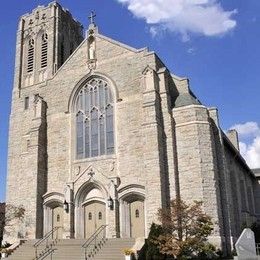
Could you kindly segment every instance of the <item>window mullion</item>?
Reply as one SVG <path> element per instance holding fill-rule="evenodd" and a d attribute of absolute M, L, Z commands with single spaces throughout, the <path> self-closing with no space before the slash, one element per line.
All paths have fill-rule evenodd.
<path fill-rule="evenodd" d="M 100 140 L 100 122 L 99 109 L 98 112 L 97 122 L 98 130 L 97 128 L 98 139 L 97 137 L 98 141 L 98 155 L 102 154 L 101 153 L 100 144 L 101 143 Z"/>
<path fill-rule="evenodd" d="M 92 126 L 93 128 L 92 123 L 92 117 L 91 112 L 90 110 L 89 123 L 89 153 L 91 158 L 92 156 Z"/>
<path fill-rule="evenodd" d="M 97 114 L 97 123 L 98 129 L 97 128 L 98 139 L 97 137 L 98 141 L 98 155 L 102 154 L 101 153 L 101 149 L 100 144 L 101 143 L 100 136 L 101 138 L 100 133 L 100 103 L 99 88 L 99 82 L 97 82 L 97 86 L 96 99 L 97 104 L 96 104 L 98 109 Z"/>
<path fill-rule="evenodd" d="M 85 135 L 86 121 L 85 123 L 86 119 L 84 115 L 83 118 L 83 125 L 82 123 L 83 131 L 83 155 L 85 158 Z"/>
<path fill-rule="evenodd" d="M 106 120 L 107 114 L 107 110 L 105 107 L 104 114 L 104 140 L 105 154 L 107 154 L 107 133 L 106 135 L 107 131 L 107 124 L 106 126 L 107 118 Z"/>

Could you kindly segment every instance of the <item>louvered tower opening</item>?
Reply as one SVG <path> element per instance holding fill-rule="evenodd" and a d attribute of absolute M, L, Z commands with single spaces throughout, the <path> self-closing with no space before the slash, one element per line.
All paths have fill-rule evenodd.
<path fill-rule="evenodd" d="M 33 71 L 34 65 L 34 40 L 32 39 L 29 40 L 28 53 L 27 68 L 27 72 L 29 73 Z"/>
<path fill-rule="evenodd" d="M 41 68 L 43 68 L 47 67 L 47 61 L 48 45 L 48 37 L 46 33 L 45 32 L 42 36 L 41 52 Z"/>

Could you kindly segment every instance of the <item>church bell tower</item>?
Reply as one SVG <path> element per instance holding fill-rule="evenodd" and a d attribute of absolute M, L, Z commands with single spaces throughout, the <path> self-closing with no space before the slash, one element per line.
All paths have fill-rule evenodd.
<path fill-rule="evenodd" d="M 81 24 L 73 18 L 68 10 L 64 9 L 55 1 L 46 6 L 39 6 L 30 13 L 22 16 L 20 20 L 17 36 L 16 57 L 16 64 L 15 87 L 19 89 L 43 82 L 52 77 L 59 68 L 83 40 L 83 28 Z"/>
<path fill-rule="evenodd" d="M 83 39 L 83 29 L 81 24 L 73 18 L 69 11 L 62 8 L 57 2 L 53 2 L 45 6 L 39 6 L 30 13 L 23 15 L 20 19 L 17 33 L 16 54 L 14 83 L 10 119 L 8 153 L 7 199 L 6 200 L 8 204 L 25 207 L 26 216 L 23 223 L 14 223 L 5 234 L 5 240 L 15 242 L 11 239 L 32 238 L 41 238 L 43 234 L 43 196 L 47 190 L 48 163 L 47 130 L 47 112 L 48 106 L 46 97 L 46 93 L 51 90 L 45 88 L 58 70 L 66 60 L 79 45 Z"/>

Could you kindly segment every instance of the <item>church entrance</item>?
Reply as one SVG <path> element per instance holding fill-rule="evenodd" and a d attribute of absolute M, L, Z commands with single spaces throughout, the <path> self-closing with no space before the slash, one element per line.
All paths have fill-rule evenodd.
<path fill-rule="evenodd" d="M 120 236 L 124 238 L 125 237 L 133 237 L 131 238 L 145 237 L 145 229 L 146 225 L 145 220 L 145 199 L 144 195 L 140 192 L 129 192 L 122 196 L 119 201 L 120 205 Z"/>
<path fill-rule="evenodd" d="M 57 239 L 55 238 L 62 239 L 63 237 L 63 211 L 64 211 L 62 207 L 58 206 L 58 207 L 53 208 L 52 213 L 52 228 L 54 228 L 58 227 L 58 230 L 53 234 L 53 238 Z"/>
<path fill-rule="evenodd" d="M 99 227 L 106 224 L 106 210 L 105 203 L 100 202 L 98 201 L 94 201 L 96 202 L 91 202 L 84 206 L 84 210 L 85 230 L 85 237 L 86 239 L 90 237 Z"/>
<path fill-rule="evenodd" d="M 134 238 L 139 237 L 143 237 L 145 236 L 145 232 L 144 213 L 144 205 L 143 201 L 135 201 L 131 203 L 130 204 L 130 236 Z"/>

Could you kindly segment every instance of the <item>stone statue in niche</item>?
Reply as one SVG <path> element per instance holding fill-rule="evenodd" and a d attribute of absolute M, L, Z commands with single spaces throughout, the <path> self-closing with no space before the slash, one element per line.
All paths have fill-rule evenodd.
<path fill-rule="evenodd" d="M 88 59 L 87 63 L 90 70 L 95 69 L 96 67 L 96 55 L 95 36 L 96 26 L 94 20 L 95 16 L 96 16 L 94 12 L 92 11 L 90 16 L 88 18 L 90 19 L 90 23 L 88 31 Z"/>
<path fill-rule="evenodd" d="M 70 185 L 67 184 L 64 189 L 64 198 L 66 202 L 71 203 L 72 194 L 72 190 L 70 186 Z"/>
<path fill-rule="evenodd" d="M 43 98 L 38 95 L 35 95 L 34 106 L 34 116 L 37 117 L 41 117 L 42 115 L 42 106 Z"/>
<path fill-rule="evenodd" d="M 96 68 L 96 55 L 95 44 L 95 40 L 94 36 L 90 35 L 92 36 L 89 36 L 88 41 L 88 58 L 87 65 L 88 63 L 88 68 L 91 70 Z"/>
<path fill-rule="evenodd" d="M 89 51 L 88 56 L 90 60 L 94 60 L 95 58 L 95 38 L 92 36 L 90 36 L 88 41 L 89 43 Z"/>

